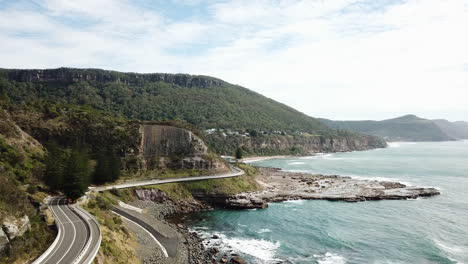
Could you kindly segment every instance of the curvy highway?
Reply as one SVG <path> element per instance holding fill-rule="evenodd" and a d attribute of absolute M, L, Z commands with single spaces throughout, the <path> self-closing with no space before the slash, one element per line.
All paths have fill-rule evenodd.
<path fill-rule="evenodd" d="M 46 252 L 33 262 L 33 264 L 90 264 L 94 259 L 99 249 L 101 241 L 101 232 L 97 221 L 86 211 L 77 205 L 69 205 L 64 197 L 56 197 L 49 200 L 48 205 L 54 216 L 58 230 L 58 234 L 52 245 L 48 248 Z M 113 189 L 119 189 L 140 186 L 179 182 L 195 181 L 213 179 L 236 177 L 243 175 L 244 171 L 238 168 L 233 167 L 232 171 L 215 175 L 165 179 L 160 180 L 156 179 L 139 181 L 127 182 L 123 184 L 94 187 L 89 188 L 91 192 L 96 191 L 103 191 Z M 139 225 L 144 227 L 163 244 L 168 250 L 169 255 L 173 255 L 173 242 L 161 237 L 157 231 L 145 227 L 145 222 L 139 223 Z M 122 217 L 123 212 L 119 212 Z"/>
<path fill-rule="evenodd" d="M 58 230 L 58 234 L 53 243 L 46 252 L 37 259 L 33 264 L 87 264 L 91 263 L 99 250 L 101 239 L 101 234 L 98 224 L 91 215 L 77 205 L 68 205 L 67 200 L 62 197 L 49 199 L 48 205 L 54 216 Z"/>

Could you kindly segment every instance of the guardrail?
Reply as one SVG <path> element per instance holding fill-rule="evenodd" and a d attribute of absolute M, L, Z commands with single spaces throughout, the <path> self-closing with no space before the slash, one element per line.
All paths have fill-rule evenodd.
<path fill-rule="evenodd" d="M 99 250 L 102 239 L 101 230 L 95 218 L 85 210 L 76 204 L 73 208 L 76 213 L 84 220 L 90 233 L 90 236 L 87 243 L 83 249 L 78 257 L 74 260 L 73 264 L 91 264 L 93 261 Z M 93 240 L 92 231 L 93 227 L 92 229 L 91 224 L 96 225 L 98 232 L 97 237 L 98 235 L 98 240 L 91 252 L 82 262 L 80 262 L 86 254 L 91 246 Z M 88 218 L 89 220 L 85 219 Z"/>

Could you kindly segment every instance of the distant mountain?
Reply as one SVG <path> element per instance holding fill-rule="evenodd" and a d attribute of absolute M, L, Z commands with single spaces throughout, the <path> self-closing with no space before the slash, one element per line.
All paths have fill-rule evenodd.
<path fill-rule="evenodd" d="M 450 122 L 446 120 L 430 120 L 421 118 L 414 115 L 406 115 L 397 118 L 378 121 L 373 121 L 369 120 L 363 121 L 336 121 L 325 119 L 319 119 L 320 121 L 333 128 L 341 130 L 347 130 L 384 137 L 388 141 L 452 141 L 452 140 L 468 138 L 468 122 Z"/>
<path fill-rule="evenodd" d="M 432 121 L 441 128 L 442 132 L 443 131 L 448 135 L 456 139 L 468 139 L 468 122 L 463 121 L 451 122 L 447 120 L 443 119 L 437 119 Z"/>

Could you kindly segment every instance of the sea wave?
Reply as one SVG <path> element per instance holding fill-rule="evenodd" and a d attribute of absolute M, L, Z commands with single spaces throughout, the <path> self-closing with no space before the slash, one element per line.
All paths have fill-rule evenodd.
<path fill-rule="evenodd" d="M 316 153 L 316 154 L 312 156 L 300 157 L 299 159 L 305 160 L 316 159 L 325 159 L 333 157 L 333 154 L 331 153 Z"/>
<path fill-rule="evenodd" d="M 288 165 L 303 165 L 307 163 L 304 162 L 289 162 Z"/>
<path fill-rule="evenodd" d="M 321 255 L 314 255 L 314 256 L 319 264 L 344 264 L 346 263 L 346 259 L 343 257 L 339 255 L 334 253 L 326 252 L 325 254 Z"/>
<path fill-rule="evenodd" d="M 262 263 L 268 263 L 276 261 L 280 261 L 281 259 L 275 258 L 276 250 L 281 246 L 280 242 L 275 242 L 269 241 L 262 239 L 256 239 L 236 237 L 228 237 L 227 235 L 220 233 L 216 233 L 217 239 L 211 239 L 215 233 L 194 229 L 194 231 L 204 240 L 204 244 L 206 248 L 213 247 L 218 247 L 221 252 L 234 252 L 247 255 L 259 260 Z M 268 232 L 272 232 L 267 229 L 262 229 L 259 231 Z"/>
<path fill-rule="evenodd" d="M 464 264 L 458 260 L 457 257 L 460 256 L 464 256 L 468 251 L 468 249 L 459 246 L 451 245 L 448 244 L 436 239 L 433 239 L 434 244 L 441 250 L 446 253 L 448 258 L 452 261 L 456 262 L 458 264 Z"/>
<path fill-rule="evenodd" d="M 302 204 L 306 201 L 304 200 L 286 200 L 288 201 L 284 201 L 284 203 L 289 203 L 298 204 Z"/>

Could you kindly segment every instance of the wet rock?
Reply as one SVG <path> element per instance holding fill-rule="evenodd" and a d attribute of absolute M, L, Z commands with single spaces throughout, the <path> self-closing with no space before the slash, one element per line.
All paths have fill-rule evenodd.
<path fill-rule="evenodd" d="M 210 251 L 211 254 L 214 255 L 218 254 L 219 253 L 219 249 L 217 248 L 211 248 Z"/>
<path fill-rule="evenodd" d="M 235 264 L 247 264 L 247 261 L 243 259 L 243 258 L 239 256 L 236 256 L 232 258 L 230 262 L 230 263 Z"/>

